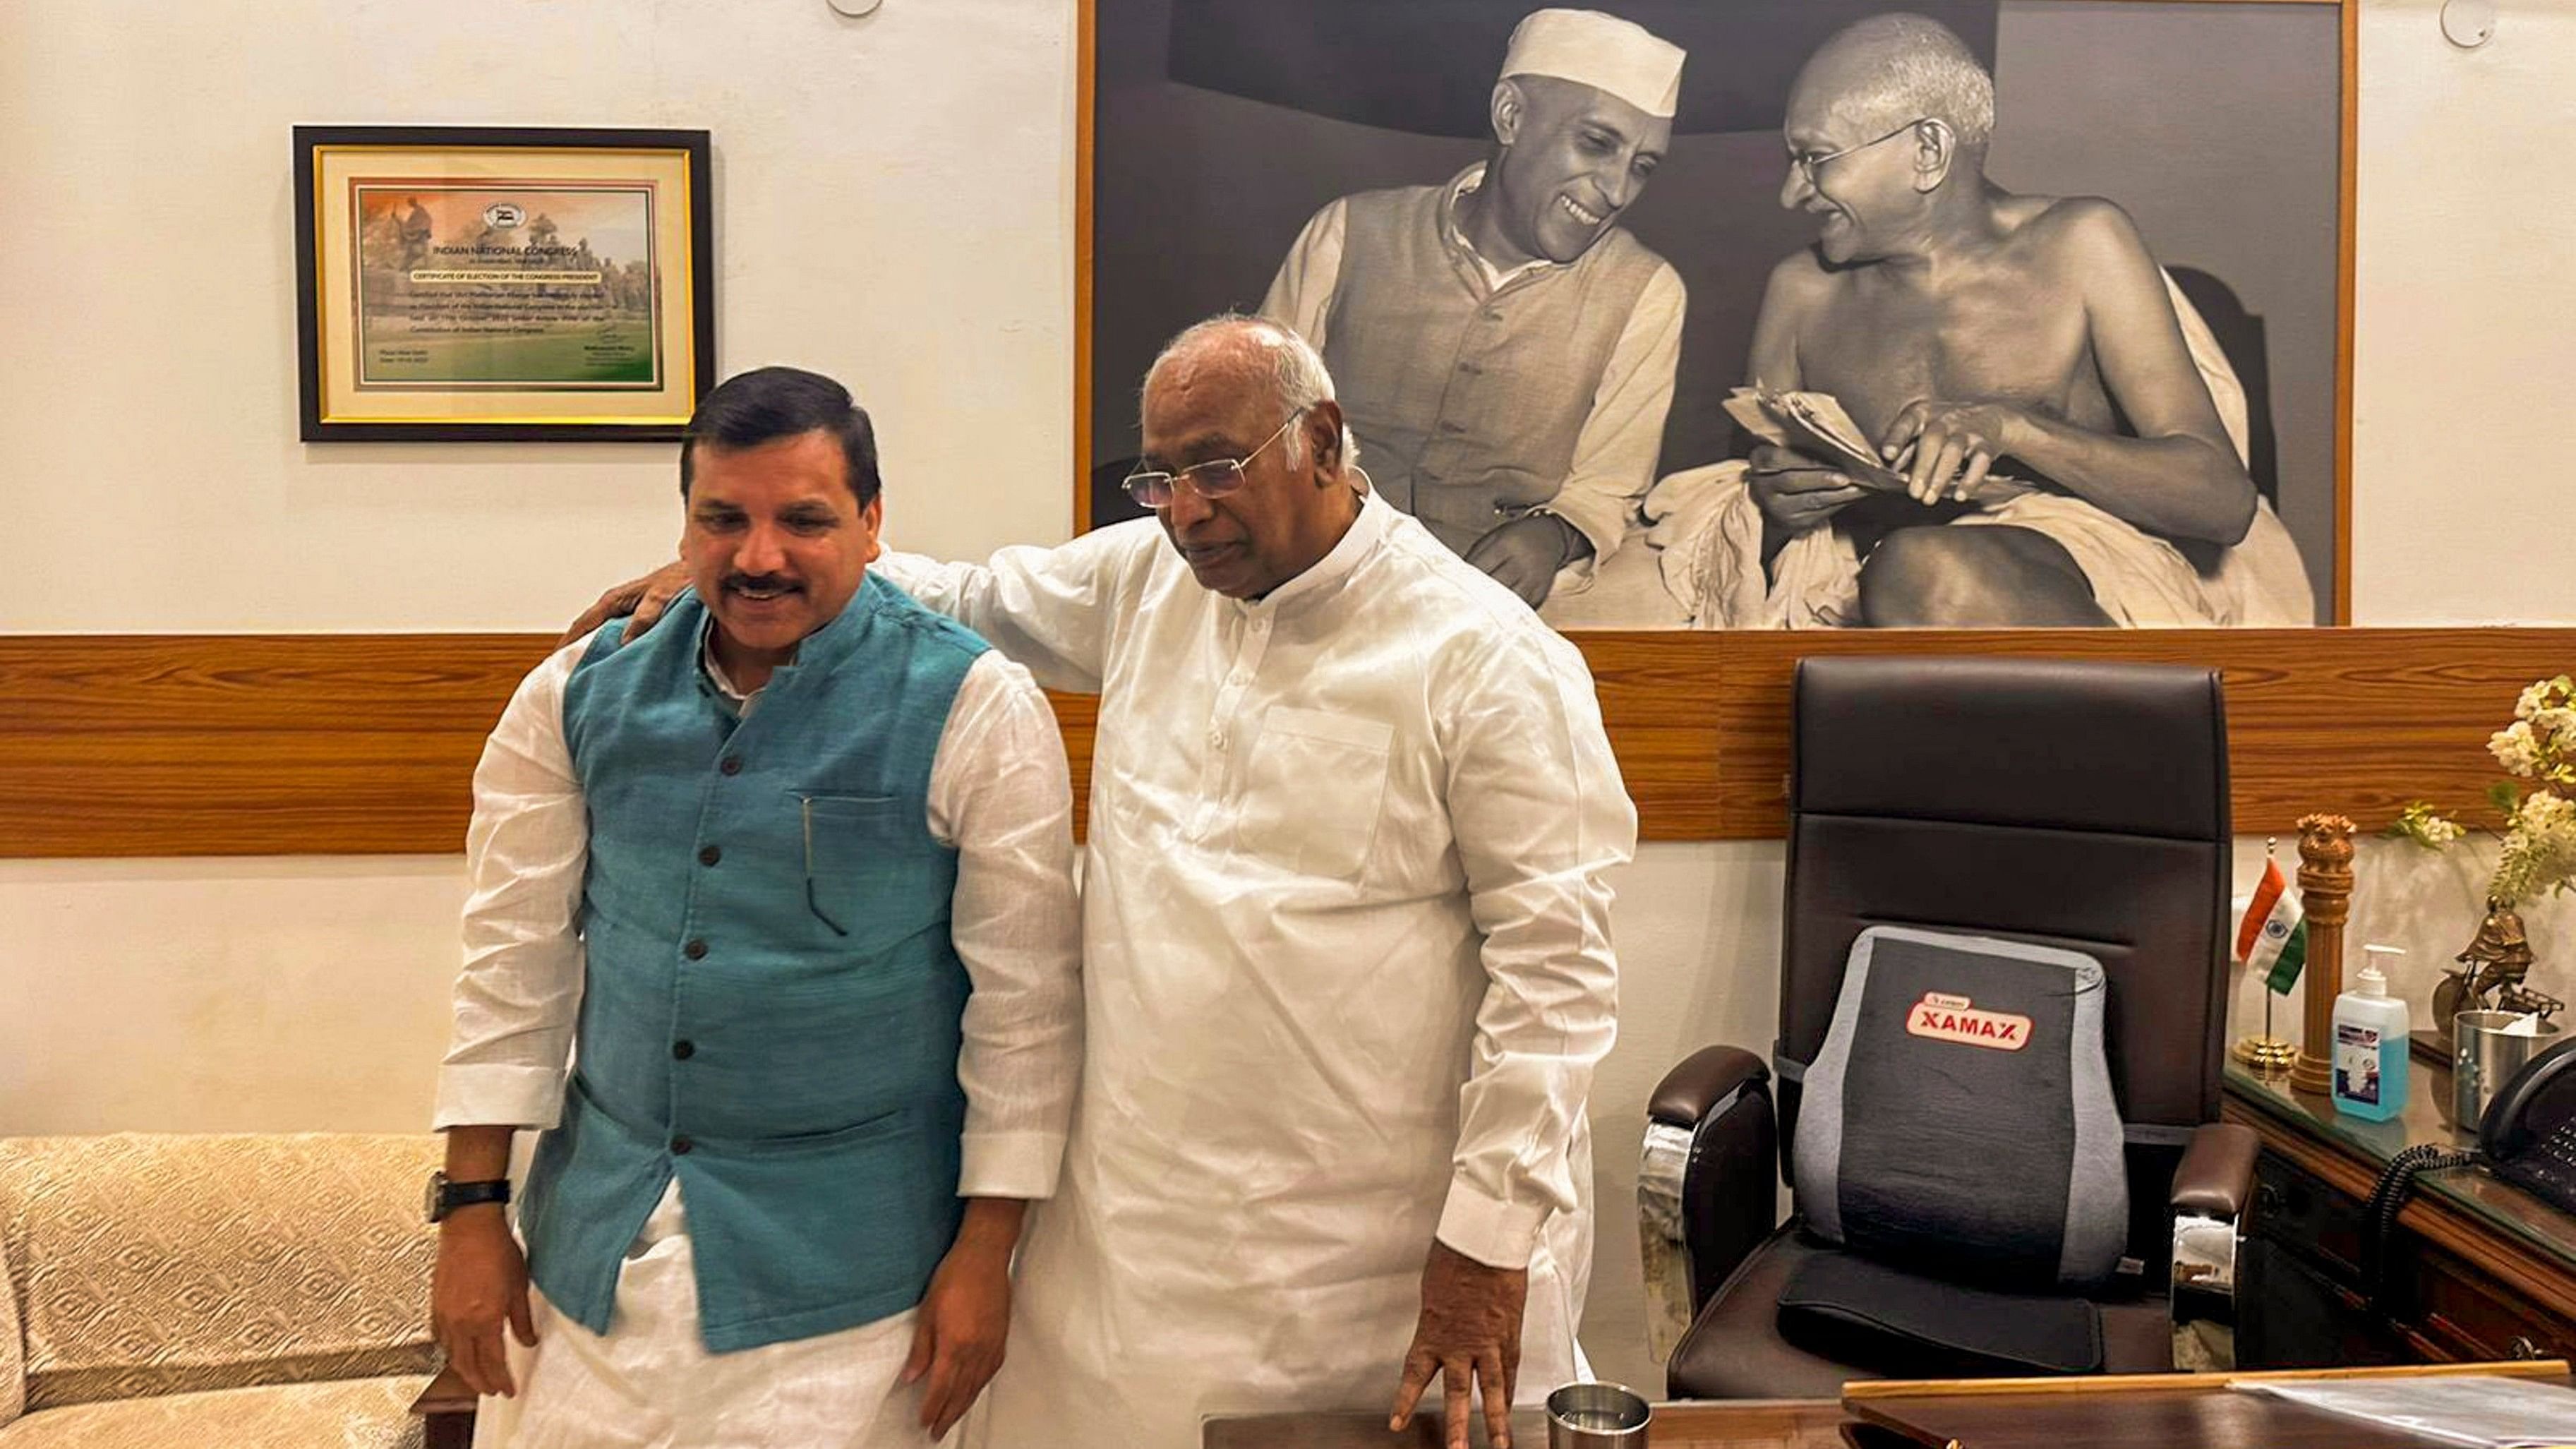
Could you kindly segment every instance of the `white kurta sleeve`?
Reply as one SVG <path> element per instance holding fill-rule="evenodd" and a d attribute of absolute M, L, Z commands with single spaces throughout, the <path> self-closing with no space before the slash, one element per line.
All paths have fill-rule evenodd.
<path fill-rule="evenodd" d="M 968 1099 L 959 1195 L 1039 1199 L 1053 1194 L 1068 1130 L 1081 1053 L 1080 908 L 1073 877 L 1072 806 L 1065 753 L 1050 707 L 1026 670 L 992 651 L 972 665 L 951 709 L 934 762 L 928 798 L 928 825 L 935 838 L 959 851 L 950 935 L 971 979 L 957 1074 Z"/>
<path fill-rule="evenodd" d="M 1139 547 L 1165 547 L 1154 522 L 1142 521 L 1098 529 L 1057 547 L 1013 546 L 997 552 L 984 564 L 938 561 L 919 555 L 888 551 L 871 566 L 926 606 L 965 624 L 1026 669 L 1045 687 L 1081 693 L 1099 692 L 1120 580 L 1125 569 L 1140 562 Z"/>
<path fill-rule="evenodd" d="M 454 988 L 452 1041 L 440 1069 L 433 1126 L 552 1127 L 558 1121 L 585 966 L 576 922 L 587 857 L 587 808 L 571 759 L 561 716 L 565 685 L 590 642 L 587 638 L 559 650 L 524 679 L 488 739 L 473 778 L 473 811 L 466 844 L 468 895 L 462 917 L 463 965 Z"/>
<path fill-rule="evenodd" d="M 1325 331 L 1345 252 L 1348 207 L 1345 199 L 1337 199 L 1323 207 L 1305 224 L 1280 266 L 1259 309 L 1259 315 L 1293 329 L 1320 353 L 1326 342 Z"/>
<path fill-rule="evenodd" d="M 1605 560 L 1620 546 L 1639 500 L 1654 483 L 1666 421 L 1672 403 L 1687 292 L 1675 270 L 1666 263 L 1649 280 L 1611 352 L 1571 459 L 1569 475 L 1545 511 L 1564 517 L 1594 545 L 1591 566 Z"/>
<path fill-rule="evenodd" d="M 1592 1074 L 1615 1037 L 1616 967 L 1610 936 L 1609 870 L 1634 854 L 1636 817 L 1606 738 L 1589 674 L 1572 646 L 1533 625 L 1444 668 L 1437 702 L 1448 764 L 1447 798 L 1488 984 L 1477 1014 L 1471 1071 L 1460 1095 L 1460 1130 L 1438 1239 L 1463 1254 L 1494 1266 L 1524 1267 L 1547 1216 L 1580 1204 L 1568 1147 L 1585 1113 Z"/>

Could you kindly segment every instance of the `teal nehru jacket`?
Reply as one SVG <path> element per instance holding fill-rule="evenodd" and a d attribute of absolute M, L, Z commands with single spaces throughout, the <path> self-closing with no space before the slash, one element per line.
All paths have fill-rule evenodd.
<path fill-rule="evenodd" d="M 964 1099 L 956 1072 L 969 979 L 949 937 L 956 856 L 927 830 L 927 787 L 952 702 L 984 642 L 871 574 L 839 618 L 806 638 L 742 718 L 699 666 L 710 614 L 695 594 L 682 594 L 659 629 L 622 649 L 620 624 L 603 630 L 566 685 L 564 726 L 589 813 L 589 854 L 580 919 L 587 959 L 576 1052 L 560 1125 L 540 1139 L 521 1214 L 533 1279 L 556 1307 L 595 1332 L 607 1332 L 623 1254 L 676 1172 L 695 1249 L 703 1342 L 722 1353 L 868 1323 L 915 1306 L 956 1233 Z"/>

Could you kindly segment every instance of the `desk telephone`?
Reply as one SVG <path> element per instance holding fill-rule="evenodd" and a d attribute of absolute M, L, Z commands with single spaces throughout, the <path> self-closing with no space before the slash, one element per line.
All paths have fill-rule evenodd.
<path fill-rule="evenodd" d="M 2479 1148 L 2495 1174 L 2564 1210 L 2576 1213 L 2576 1039 L 2554 1044 L 2535 1057 L 2495 1096 L 2479 1125 Z"/>
<path fill-rule="evenodd" d="M 2564 1211 L 2576 1212 L 2576 1038 L 2555 1044 L 2530 1060 L 2499 1092 L 2478 1124 L 2478 1150 L 2474 1153 L 2455 1152 L 2430 1143 L 2407 1147 L 2392 1158 L 2375 1185 L 2365 1210 L 2363 1252 L 2363 1297 L 2373 1309 L 2379 1308 L 2391 1279 L 2396 1219 L 2419 1173 L 2467 1166 L 2481 1161 L 2498 1176 Z"/>

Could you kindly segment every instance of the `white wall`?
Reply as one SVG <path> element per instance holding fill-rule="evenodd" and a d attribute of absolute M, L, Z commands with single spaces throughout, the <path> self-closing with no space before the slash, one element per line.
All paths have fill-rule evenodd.
<path fill-rule="evenodd" d="M 718 140 L 723 365 L 796 360 L 846 377 L 882 416 L 896 526 L 907 545 L 951 554 L 1064 536 L 1070 455 L 1072 5 L 1066 0 L 891 0 L 869 21 L 841 21 L 816 0 L 641 6 L 626 0 L 452 0 L 431 20 L 409 5 L 226 0 L 149 11 L 54 0 L 8 6 L 0 38 L 0 256 L 0 435 L 9 439 L 0 491 L 0 628 L 22 631 L 553 629 L 600 587 L 667 553 L 676 517 L 662 448 L 301 447 L 294 438 L 287 127 L 299 121 L 706 125 Z M 2436 0 L 2364 0 L 2355 574 L 2358 623 L 2576 619 L 2576 541 L 2556 477 L 2562 321 L 2576 314 L 2575 171 L 2529 160 L 2576 136 L 2576 12 L 2548 0 L 2505 0 L 2498 39 L 2470 55 L 2439 39 Z M 454 858 L 0 862 L 0 1132 L 247 1128 L 406 1128 L 422 1121 L 438 1045 L 462 875 Z M 1648 846 L 1619 884 L 1625 1030 L 1594 1094 L 1602 1231 L 1587 1341 L 1604 1373 L 1649 1385 L 1632 1225 L 1633 1149 L 1646 1093 L 1667 1065 L 1708 1040 L 1764 1047 L 1771 1033 L 1781 851 L 1770 842 Z M 2477 869 L 2371 848 L 2355 928 L 2414 948 L 2419 971 L 2466 941 Z M 2576 913 L 2534 914 L 2543 986 L 2567 996 Z"/>
<path fill-rule="evenodd" d="M 2499 0 L 2496 36 L 2474 52 L 2455 49 L 2439 35 L 2440 0 L 2362 0 L 2360 79 L 2353 583 L 2355 624 L 2560 623 L 2576 615 L 2576 531 L 2559 468 L 2521 455 L 2555 443 L 2569 370 L 2565 323 L 2576 314 L 2576 170 L 2538 159 L 2576 139 L 2576 7 L 2559 0 Z"/>
<path fill-rule="evenodd" d="M 814 0 L 642 5 L 626 0 L 462 0 L 427 8 L 391 0 L 225 0 L 162 8 L 44 0 L 0 12 L 0 252 L 19 261 L 0 269 L 0 435 L 11 439 L 0 526 L 18 544 L 0 587 L 0 626 L 17 631 L 446 630 L 555 628 L 606 585 L 667 557 L 677 536 L 676 475 L 668 445 L 305 445 L 297 443 L 290 128 L 297 123 L 690 126 L 714 133 L 719 370 L 790 361 L 841 377 L 878 416 L 894 534 L 912 549 L 964 553 L 1067 532 L 1070 464 L 1073 7 L 1047 0 L 900 0 L 857 22 Z"/>

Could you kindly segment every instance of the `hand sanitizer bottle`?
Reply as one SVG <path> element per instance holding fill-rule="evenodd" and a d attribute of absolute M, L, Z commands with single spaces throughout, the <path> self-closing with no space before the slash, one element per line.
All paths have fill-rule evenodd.
<path fill-rule="evenodd" d="M 2405 954 L 2399 947 L 2365 945 L 2365 962 L 2352 988 L 2337 996 L 2333 1013 L 2333 1100 L 2337 1111 L 2377 1122 L 2394 1118 L 2404 1109 L 2408 1093 L 2408 1009 L 2403 999 L 2389 996 L 2381 961 Z"/>

